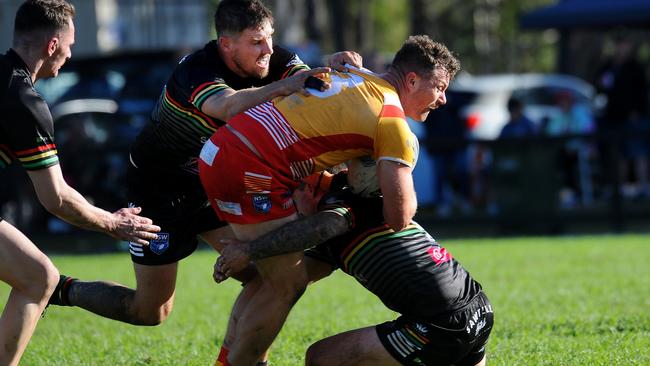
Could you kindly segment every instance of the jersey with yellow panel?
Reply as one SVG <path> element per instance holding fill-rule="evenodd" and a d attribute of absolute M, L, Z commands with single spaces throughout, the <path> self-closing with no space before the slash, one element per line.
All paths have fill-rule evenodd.
<path fill-rule="evenodd" d="M 331 87 L 324 92 L 309 89 L 310 95 L 296 93 L 286 97 L 280 97 L 244 112 L 254 120 L 231 120 L 230 125 L 272 164 L 289 164 L 294 179 L 298 180 L 316 171 L 322 170 L 363 155 L 372 155 L 377 161 L 392 160 L 413 167 L 417 159 L 418 145 L 417 139 L 409 128 L 397 93 L 389 83 L 375 74 L 355 69 L 348 73 L 331 72 L 328 77 Z"/>

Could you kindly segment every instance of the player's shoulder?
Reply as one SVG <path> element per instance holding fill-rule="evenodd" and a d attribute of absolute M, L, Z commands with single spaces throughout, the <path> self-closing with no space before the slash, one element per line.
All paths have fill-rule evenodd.
<path fill-rule="evenodd" d="M 221 59 L 218 52 L 218 46 L 215 41 L 211 41 L 202 48 L 186 55 L 180 60 L 167 84 L 167 88 L 173 95 L 176 93 L 189 93 L 204 82 L 214 81 L 216 79 L 223 78 L 227 70 L 225 65 Z"/>
<path fill-rule="evenodd" d="M 214 58 L 218 56 L 218 52 L 212 48 L 217 47 L 211 43 L 208 43 L 202 48 L 188 54 L 182 57 L 175 69 L 175 73 L 182 73 L 203 68 L 214 68 L 217 63 L 215 62 Z"/>
<path fill-rule="evenodd" d="M 307 69 L 310 67 L 305 64 L 303 60 L 294 52 L 290 50 L 278 45 L 274 45 L 273 50 L 273 54 L 271 55 L 270 66 L 270 73 L 279 72 L 284 73 L 288 69 Z"/>

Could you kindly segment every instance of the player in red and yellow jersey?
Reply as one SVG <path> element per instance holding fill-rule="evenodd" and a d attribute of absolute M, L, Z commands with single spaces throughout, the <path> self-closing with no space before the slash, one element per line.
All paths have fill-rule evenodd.
<path fill-rule="evenodd" d="M 255 107 L 230 119 L 226 128 L 219 129 L 202 148 L 199 161 L 200 178 L 211 204 L 221 219 L 227 221 L 239 240 L 252 240 L 298 217 L 292 203 L 291 194 L 304 176 L 360 156 L 371 155 L 378 161 L 377 171 L 384 204 L 383 212 L 387 224 L 395 231 L 400 231 L 411 221 L 417 206 L 411 173 L 417 157 L 417 141 L 407 126 L 406 117 L 423 122 L 430 109 L 446 104 L 445 92 L 460 63 L 445 46 L 425 36 L 413 36 L 408 39 L 396 55 L 387 73 L 380 75 L 354 69 L 347 74 L 329 73 L 330 88 L 324 91 L 310 90 L 310 95 L 292 94 Z M 289 310 L 304 287 L 306 272 L 301 261 L 303 253 L 293 253 L 261 260 L 255 263 L 262 277 L 262 285 L 251 297 L 237 324 L 236 336 L 230 347 L 228 362 L 238 365 L 252 365 L 275 338 Z"/>
<path fill-rule="evenodd" d="M 231 119 L 225 133 L 215 134 L 203 149 L 204 187 L 221 218 L 232 224 L 252 224 L 288 216 L 296 212 L 291 205 L 290 194 L 298 181 L 314 172 L 323 170 L 360 155 L 372 155 L 379 161 L 387 160 L 413 169 L 417 157 L 418 141 L 409 129 L 397 94 L 388 82 L 373 73 L 352 69 L 350 73 L 330 73 L 328 79 L 331 88 L 323 92 L 312 90 L 310 96 L 296 94 L 257 106 Z M 231 154 L 238 155 L 242 154 L 251 158 L 251 163 L 243 163 L 244 157 L 230 158 Z M 218 172 L 229 171 L 227 178 Z"/>

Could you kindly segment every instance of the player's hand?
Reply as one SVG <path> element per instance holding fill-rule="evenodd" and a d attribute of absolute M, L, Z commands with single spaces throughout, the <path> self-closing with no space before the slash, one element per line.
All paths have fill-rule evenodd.
<path fill-rule="evenodd" d="M 229 277 L 224 274 L 224 273 L 222 269 L 223 265 L 223 257 L 218 257 L 213 269 L 213 278 L 216 283 L 220 283 L 224 281 Z"/>
<path fill-rule="evenodd" d="M 336 70 L 345 72 L 349 71 L 345 64 L 348 64 L 355 67 L 360 68 L 363 66 L 362 56 L 356 52 L 352 51 L 343 51 L 332 54 L 328 58 L 328 65 Z"/>
<path fill-rule="evenodd" d="M 117 239 L 124 240 L 143 245 L 148 245 L 150 240 L 158 239 L 156 233 L 160 231 L 160 227 L 153 224 L 152 220 L 138 215 L 141 211 L 141 207 L 132 207 L 130 208 L 123 208 L 113 213 L 113 224 L 108 230 L 108 234 Z"/>
<path fill-rule="evenodd" d="M 283 88 L 281 94 L 285 96 L 296 92 L 300 92 L 306 95 L 308 95 L 307 87 L 313 87 L 315 84 L 306 83 L 308 78 L 313 77 L 319 78 L 322 81 L 323 76 L 331 71 L 331 69 L 327 67 L 321 67 L 302 71 L 280 81 L 277 83 L 282 83 Z M 318 90 L 323 91 L 329 89 L 330 85 L 329 83 L 323 81 L 322 84 L 318 85 Z"/>
<path fill-rule="evenodd" d="M 221 251 L 221 255 L 218 259 L 215 265 L 213 277 L 214 277 L 216 282 L 224 281 L 217 279 L 217 271 L 220 276 L 227 278 L 247 268 L 251 260 L 248 251 L 248 247 L 247 243 L 232 239 L 223 239 L 219 241 L 225 246 Z"/>

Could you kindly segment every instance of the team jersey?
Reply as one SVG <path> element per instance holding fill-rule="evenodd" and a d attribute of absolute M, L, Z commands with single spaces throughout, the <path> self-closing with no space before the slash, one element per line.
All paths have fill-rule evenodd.
<path fill-rule="evenodd" d="M 309 89 L 310 95 L 306 96 L 300 93 L 278 98 L 243 112 L 252 119 L 236 119 L 228 123 L 240 134 L 272 165 L 289 169 L 294 180 L 298 180 L 314 172 L 329 168 L 355 157 L 371 154 L 377 161 L 390 160 L 414 167 L 418 152 L 418 141 L 409 128 L 397 93 L 389 83 L 373 73 L 355 69 L 348 73 L 331 72 L 327 79 L 331 86 L 324 92 Z"/>
<path fill-rule="evenodd" d="M 54 141 L 53 120 L 49 109 L 44 99 L 35 89 L 30 74 L 30 70 L 17 53 L 11 49 L 5 54 L 0 56 L 0 168 L 4 168 L 17 159 L 26 170 L 40 170 L 58 164 L 57 150 Z"/>
<path fill-rule="evenodd" d="M 158 171 L 171 169 L 197 174 L 197 158 L 202 146 L 215 131 L 226 122 L 211 117 L 201 112 L 202 105 L 211 96 L 228 88 L 238 90 L 253 87 L 259 87 L 292 75 L 300 70 L 309 69 L 298 56 L 276 45 L 270 60 L 269 73 L 265 78 L 242 78 L 230 70 L 219 55 L 217 41 L 207 43 L 204 48 L 184 57 L 180 62 L 164 87 L 158 102 L 151 116 L 151 122 L 143 130 L 132 147 L 131 158 L 137 167 L 156 167 Z"/>
<path fill-rule="evenodd" d="M 445 312 L 460 309 L 468 303 L 481 291 L 481 287 L 446 249 L 439 244 L 421 227 L 415 221 L 399 232 L 395 232 L 386 225 L 383 218 L 382 198 L 363 198 L 347 193 L 326 197 L 320 210 L 341 215 L 348 220 L 351 230 L 345 234 L 330 240 L 307 252 L 309 256 L 329 263 L 355 278 L 359 283 L 380 298 L 387 307 L 402 314 L 428 321 Z"/>

